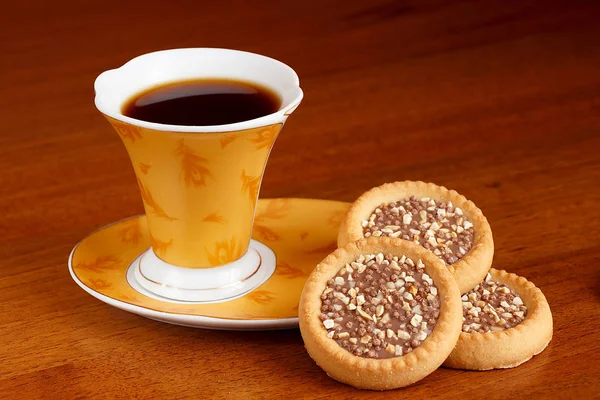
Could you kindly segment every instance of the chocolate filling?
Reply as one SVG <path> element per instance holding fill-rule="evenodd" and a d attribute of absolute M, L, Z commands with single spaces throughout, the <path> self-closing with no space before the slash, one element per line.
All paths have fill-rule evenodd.
<path fill-rule="evenodd" d="M 450 202 L 439 201 L 425 197 L 420 199 L 413 196 L 409 198 L 387 204 L 383 204 L 372 213 L 368 220 L 362 221 L 363 233 L 364 237 L 375 236 L 386 236 L 395 237 L 415 242 L 433 252 L 448 265 L 453 264 L 467 254 L 473 245 L 474 239 L 473 225 L 466 217 L 461 209 Z"/>
<path fill-rule="evenodd" d="M 383 359 L 407 354 L 420 345 L 432 331 L 436 324 L 439 313 L 440 303 L 437 288 L 432 280 L 425 272 L 423 263 L 419 260 L 415 263 L 410 258 L 379 254 L 375 255 L 361 255 L 356 261 L 341 268 L 334 278 L 330 280 L 321 296 L 322 303 L 320 318 L 327 332 L 327 336 L 335 341 L 343 348 L 357 356 Z"/>
<path fill-rule="evenodd" d="M 525 319 L 527 312 L 527 308 L 519 296 L 513 291 L 505 285 L 492 280 L 490 274 L 488 273 L 485 280 L 470 291 L 462 296 L 463 312 L 463 332 L 472 333 L 484 333 L 494 331 L 499 331 L 511 328 L 519 324 Z"/>

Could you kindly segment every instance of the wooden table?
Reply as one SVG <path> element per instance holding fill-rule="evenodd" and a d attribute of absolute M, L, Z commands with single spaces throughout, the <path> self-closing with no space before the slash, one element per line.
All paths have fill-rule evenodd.
<path fill-rule="evenodd" d="M 326 398 L 405 396 L 412 398 L 526 398 L 600 398 L 600 189 L 600 2 L 403 1 L 271 2 L 128 1 L 78 2 L 77 1 L 4 3 L 0 23 L 0 211 L 0 392 L 3 398 Z M 306 354 L 298 330 L 271 332 L 221 332 L 170 326 L 118 310 L 88 296 L 70 279 L 65 262 L 75 243 L 100 226 L 143 211 L 132 169 L 119 138 L 94 107 L 92 83 L 98 74 L 135 56 L 158 49 L 197 46 L 236 48 L 270 55 L 296 68 L 307 97 L 285 128 L 272 153 L 261 197 L 298 196 L 351 201 L 368 188 L 389 181 L 408 179 L 432 181 L 457 190 L 476 202 L 490 220 L 496 243 L 495 266 L 528 277 L 545 292 L 554 314 L 555 336 L 546 351 L 517 369 L 481 373 L 440 369 L 412 387 L 393 393 L 361 392 L 328 378 Z"/>

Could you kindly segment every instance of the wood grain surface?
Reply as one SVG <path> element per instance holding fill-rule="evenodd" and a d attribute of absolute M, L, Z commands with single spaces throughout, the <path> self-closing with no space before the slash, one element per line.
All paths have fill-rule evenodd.
<path fill-rule="evenodd" d="M 0 14 L 0 365 L 0 394 L 7 399 L 52 398 L 387 398 L 600 398 L 600 22 L 600 1 L 358 1 L 115 1 L 31 1 L 7 1 Z M 145 52 L 176 47 L 227 47 L 257 52 L 285 61 L 298 72 L 306 98 L 287 124 L 270 157 L 261 197 L 299 196 L 351 201 L 368 188 L 389 181 L 408 179 L 431 181 L 455 189 L 476 202 L 491 222 L 496 245 L 495 266 L 528 277 L 544 291 L 554 314 L 555 335 L 544 353 L 516 369 L 480 373 L 441 369 L 411 387 L 390 393 L 359 391 L 328 378 L 305 353 L 299 331 L 257 332 L 222 332 L 172 326 L 136 316 L 99 302 L 78 288 L 68 274 L 66 263 L 71 247 L 96 228 L 143 211 L 132 168 L 121 141 L 93 105 L 93 81 L 98 74 Z"/>

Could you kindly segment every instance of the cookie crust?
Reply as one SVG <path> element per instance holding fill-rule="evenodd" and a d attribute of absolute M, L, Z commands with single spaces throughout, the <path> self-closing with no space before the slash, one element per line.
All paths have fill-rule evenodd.
<path fill-rule="evenodd" d="M 461 293 L 467 292 L 483 280 L 491 266 L 494 252 L 494 246 L 492 232 L 487 219 L 475 204 L 455 191 L 434 184 L 417 181 L 404 181 L 400 182 L 389 183 L 371 189 L 360 196 L 351 206 L 342 222 L 338 238 L 338 246 L 342 247 L 348 243 L 364 238 L 361 222 L 369 217 L 375 208 L 383 204 L 407 198 L 413 195 L 420 197 L 428 197 L 441 201 L 451 201 L 455 206 L 459 206 L 473 224 L 474 234 L 474 244 L 467 254 L 455 263 L 446 267 L 452 273 L 458 284 Z"/>
<path fill-rule="evenodd" d="M 553 332 L 553 323 L 550 308 L 546 299 L 540 289 L 526 279 L 505 271 L 492 268 L 490 272 L 492 280 L 506 285 L 520 296 L 527 309 L 526 319 L 515 327 L 502 331 L 483 333 L 469 333 L 461 332 L 456 346 L 443 365 L 450 368 L 474 370 L 485 370 L 515 367 L 527 361 L 544 350 L 550 342 Z"/>
<path fill-rule="evenodd" d="M 438 368 L 451 352 L 455 345 L 462 326 L 462 307 L 458 286 L 443 262 L 432 253 L 420 246 L 400 239 L 385 237 L 363 239 L 339 248 L 324 259 L 310 275 L 302 293 L 299 305 L 299 325 L 306 349 L 315 362 L 331 377 L 341 382 L 363 389 L 382 390 L 393 389 L 409 385 L 425 377 Z M 392 254 L 400 257 L 406 255 L 414 260 L 421 259 L 425 265 L 425 271 L 433 280 L 440 298 L 440 312 L 436 326 L 422 344 L 410 353 L 403 356 L 384 359 L 372 359 L 356 356 L 341 347 L 333 340 L 329 338 L 319 318 L 321 306 L 321 296 L 329 279 L 335 276 L 341 267 L 355 260 L 361 254 L 375 254 L 377 253 Z"/>

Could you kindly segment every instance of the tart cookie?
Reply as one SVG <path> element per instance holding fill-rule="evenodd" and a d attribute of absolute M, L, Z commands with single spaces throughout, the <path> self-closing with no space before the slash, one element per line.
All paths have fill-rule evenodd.
<path fill-rule="evenodd" d="M 307 351 L 317 364 L 336 380 L 363 389 L 383 390 L 397 388 L 412 384 L 433 372 L 447 357 L 454 347 L 460 331 L 462 314 L 458 286 L 444 264 L 430 252 L 413 243 L 393 238 L 367 238 L 338 249 L 323 260 L 310 275 L 304 288 L 299 305 L 299 325 Z"/>
<path fill-rule="evenodd" d="M 405 181 L 385 184 L 367 191 L 354 202 L 343 220 L 338 237 L 339 246 L 370 236 L 387 236 L 415 242 L 431 251 L 445 263 L 457 282 L 461 293 L 467 292 L 484 278 L 492 263 L 494 247 L 491 229 L 486 218 L 475 204 L 456 192 L 431 183 Z"/>
<path fill-rule="evenodd" d="M 484 281 L 462 297 L 463 311 L 463 326 L 457 345 L 443 366 L 462 369 L 483 370 L 515 367 L 527 361 L 544 350 L 552 338 L 553 326 L 551 311 L 544 295 L 534 284 L 514 274 L 492 268 Z"/>

